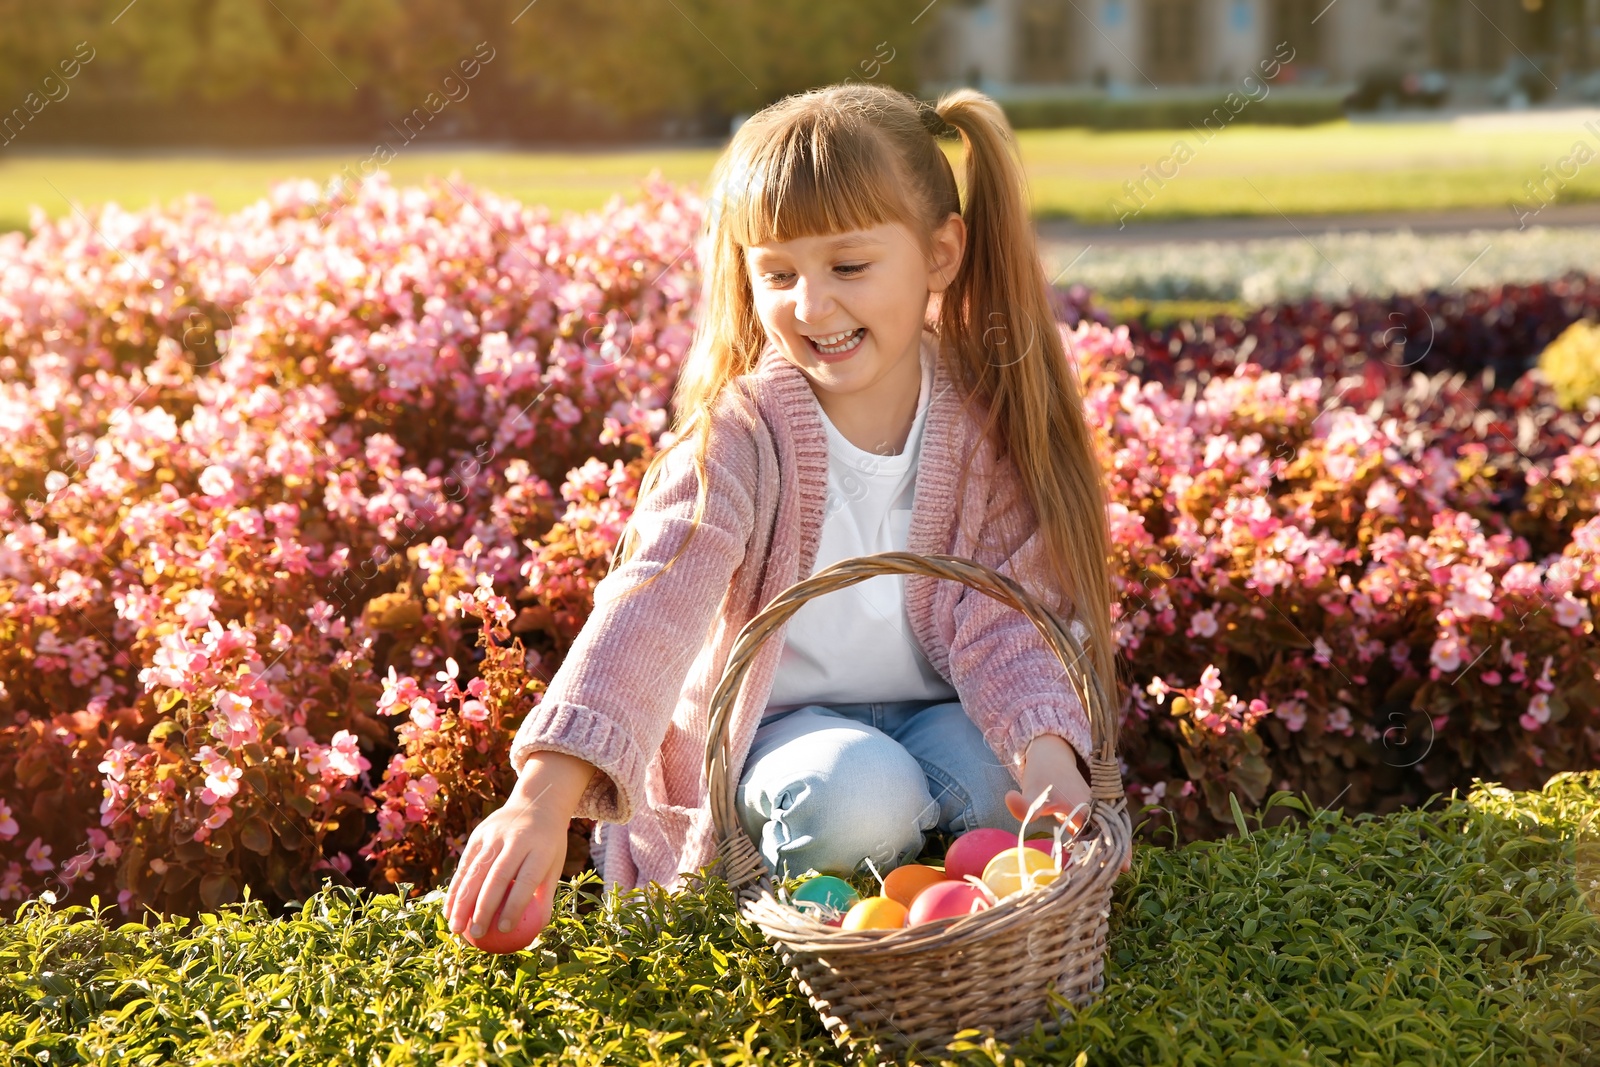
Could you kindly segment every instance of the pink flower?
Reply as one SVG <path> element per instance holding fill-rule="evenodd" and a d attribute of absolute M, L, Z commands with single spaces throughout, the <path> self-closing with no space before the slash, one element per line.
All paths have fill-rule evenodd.
<path fill-rule="evenodd" d="M 174 612 L 191 628 L 205 627 L 212 619 L 212 609 L 218 601 L 215 594 L 208 590 L 194 589 L 186 592 Z"/>
<path fill-rule="evenodd" d="M 1538 693 L 1530 700 L 1527 712 L 1520 716 L 1519 720 L 1523 728 L 1531 732 L 1536 730 L 1549 721 L 1550 715 L 1548 694 Z"/>
<path fill-rule="evenodd" d="M 129 760 L 135 745 L 131 740 L 117 736 L 112 741 L 110 747 L 104 751 L 101 761 L 96 768 L 103 773 L 109 781 L 119 783 L 125 780 Z"/>
<path fill-rule="evenodd" d="M 3 876 L 0 880 L 0 900 L 22 900 L 26 895 L 26 890 L 22 883 L 22 869 L 19 863 L 13 861 L 8 863 Z"/>
<path fill-rule="evenodd" d="M 1298 732 L 1304 727 L 1307 717 L 1303 707 L 1298 700 L 1292 700 L 1276 707 L 1275 712 L 1278 717 L 1284 720 L 1287 727 L 1291 732 Z"/>
<path fill-rule="evenodd" d="M 64 880 L 68 882 L 75 882 L 83 873 L 91 868 L 96 858 L 95 852 L 91 849 L 77 853 L 70 857 L 62 864 L 61 873 Z"/>
<path fill-rule="evenodd" d="M 582 412 L 566 395 L 556 395 L 552 407 L 555 418 L 564 425 L 574 425 L 582 420 Z"/>
<path fill-rule="evenodd" d="M 386 840 L 396 840 L 404 836 L 406 823 L 404 816 L 393 808 L 385 807 L 378 810 L 379 832 L 380 838 Z"/>
<path fill-rule="evenodd" d="M 1189 631 L 1191 636 L 1211 637 L 1217 633 L 1218 627 L 1214 614 L 1208 609 L 1197 613 L 1192 617 Z"/>
<path fill-rule="evenodd" d="M 211 733 L 231 749 L 242 747 L 258 739 L 260 733 L 251 710 L 253 702 L 251 698 L 224 691 L 217 694 L 215 700 L 215 708 L 222 720 L 212 722 Z"/>
<path fill-rule="evenodd" d="M 55 864 L 47 858 L 52 850 L 51 846 L 42 844 L 42 838 L 36 836 L 26 848 L 24 857 L 29 863 L 30 869 L 39 872 L 47 872 L 55 868 Z"/>
<path fill-rule="evenodd" d="M 1578 626 L 1591 617 L 1588 602 L 1578 600 L 1569 592 L 1554 602 L 1553 612 L 1559 626 L 1570 629 Z"/>
<path fill-rule="evenodd" d="M 232 474 L 227 468 L 216 465 L 210 465 L 201 473 L 199 480 L 199 485 L 202 492 L 209 496 L 223 496 L 231 492 L 235 485 Z"/>
<path fill-rule="evenodd" d="M 199 794 L 201 800 L 208 805 L 215 805 L 238 794 L 242 771 L 212 749 L 210 745 L 204 745 L 195 758 L 206 770 L 205 787 Z"/>
<path fill-rule="evenodd" d="M 1454 631 L 1446 630 L 1434 643 L 1431 654 L 1431 663 L 1441 672 L 1455 671 L 1462 663 L 1461 647 Z"/>
<path fill-rule="evenodd" d="M 370 762 L 360 753 L 358 738 L 348 730 L 340 730 L 333 736 L 328 752 L 329 766 L 338 775 L 348 778 L 355 777 L 370 767 Z"/>
<path fill-rule="evenodd" d="M 431 699 L 422 695 L 412 702 L 411 709 L 411 720 L 418 729 L 427 732 L 437 730 L 440 722 L 439 714 Z"/>
<path fill-rule="evenodd" d="M 15 837 L 19 832 L 20 828 L 13 816 L 12 810 L 4 800 L 0 798 L 0 839 L 9 839 Z"/>
<path fill-rule="evenodd" d="M 1554 691 L 1555 685 L 1551 680 L 1553 672 L 1553 656 L 1546 656 L 1542 667 L 1540 677 L 1534 681 L 1535 688 L 1546 694 Z"/>
<path fill-rule="evenodd" d="M 405 817 L 408 821 L 419 822 L 425 819 L 434 806 L 439 784 L 433 774 L 424 774 L 421 778 L 412 780 L 407 783 L 403 798 L 405 805 Z"/>
<path fill-rule="evenodd" d="M 1166 695 L 1172 691 L 1160 676 L 1155 676 L 1145 689 L 1147 693 L 1154 696 L 1158 705 L 1163 704 Z"/>

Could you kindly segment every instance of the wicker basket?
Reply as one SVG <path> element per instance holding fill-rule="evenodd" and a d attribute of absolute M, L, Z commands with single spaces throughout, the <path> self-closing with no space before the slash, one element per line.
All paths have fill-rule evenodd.
<path fill-rule="evenodd" d="M 916 1048 L 927 1054 L 944 1049 L 958 1031 L 974 1028 L 1011 1041 L 1041 1024 L 1050 1032 L 1061 1024 L 1049 1001 L 1050 990 L 1079 1007 L 1103 989 L 1103 960 L 1112 890 L 1131 848 L 1132 830 L 1115 750 L 1116 717 L 1080 643 L 1053 612 L 1005 575 L 965 557 L 894 551 L 841 560 L 786 589 L 742 629 L 710 704 L 706 765 L 722 871 L 738 894 L 741 913 L 768 936 L 838 1044 L 874 1048 L 888 1057 Z M 1020 610 L 1033 621 L 1059 658 L 1090 719 L 1094 750 L 1090 763 L 1093 804 L 1079 840 L 1089 843 L 1084 856 L 1044 890 L 1014 895 L 977 914 L 896 930 L 842 931 L 777 901 L 771 873 L 737 818 L 737 780 L 731 775 L 727 730 L 734 702 L 760 643 L 812 597 L 890 573 L 927 575 L 958 581 Z"/>

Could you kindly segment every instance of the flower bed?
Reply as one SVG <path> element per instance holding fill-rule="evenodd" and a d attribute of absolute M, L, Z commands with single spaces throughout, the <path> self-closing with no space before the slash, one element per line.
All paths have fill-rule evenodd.
<path fill-rule="evenodd" d="M 347 202 L 325 202 L 314 183 L 284 183 L 260 204 L 223 218 L 201 204 L 48 223 L 0 240 L 0 388 L 11 448 L 0 515 L 0 838 L 7 850 L 0 900 L 54 893 L 190 914 L 251 895 L 274 905 L 307 898 L 326 878 L 378 888 L 436 885 L 451 869 L 469 831 L 509 790 L 508 741 L 577 633 L 665 423 L 664 405 L 689 338 L 700 205 L 690 194 L 651 181 L 639 203 L 561 221 L 454 181 L 398 190 L 377 176 Z M 1142 835 L 1217 836 L 1233 828 L 1230 793 L 1256 804 L 1274 787 L 1382 811 L 1484 776 L 1523 789 L 1557 771 L 1600 766 L 1600 653 L 1592 636 L 1600 589 L 1600 428 L 1593 413 L 1561 412 L 1531 377 L 1507 387 L 1385 371 L 1337 316 L 1281 329 L 1282 370 L 1252 360 L 1244 345 L 1156 344 L 1083 320 L 1069 330 L 1111 483 L 1122 646 L 1133 685 L 1122 746 L 1133 799 L 1150 807 Z M 1467 295 L 1457 320 L 1469 332 L 1478 296 Z"/>
<path fill-rule="evenodd" d="M 1296 377 L 1378 376 L 1404 391 L 1414 375 L 1463 375 L 1465 389 L 1482 393 L 1473 399 L 1513 413 L 1539 397 L 1529 383 L 1518 382 L 1535 364 L 1541 352 L 1575 322 L 1600 320 L 1600 275 L 1570 274 L 1520 285 L 1508 284 L 1459 292 L 1430 291 L 1386 297 L 1359 297 L 1335 302 L 1312 297 L 1237 312 L 1203 313 L 1165 324 L 1148 314 L 1132 315 L 1128 324 L 1135 353 L 1129 371 L 1168 384 L 1230 373 L 1237 364 L 1246 361 Z M 1073 323 L 1084 317 L 1110 324 L 1109 307 L 1080 286 L 1061 292 L 1061 317 Z M 1571 440 L 1551 441 L 1557 453 Z"/>
<path fill-rule="evenodd" d="M 673 371 L 687 343 L 697 200 L 654 182 L 638 204 L 563 221 L 454 182 L 398 190 L 378 175 L 347 202 L 326 202 L 313 182 L 281 184 L 266 201 L 225 219 L 195 200 L 171 210 L 36 223 L 34 237 L 0 242 L 0 363 L 11 452 L 0 516 L 5 543 L 0 662 L 0 837 L 20 854 L 0 876 L 0 899 L 115 878 L 114 898 L 188 911 L 237 899 L 245 883 L 266 899 L 301 898 L 329 875 L 391 880 L 450 862 L 487 801 L 510 788 L 506 743 L 581 622 L 663 415 Z M 487 620 L 524 635 L 514 647 L 478 645 Z"/>
<path fill-rule="evenodd" d="M 1035 1035 L 1006 1048 L 975 1034 L 927 1060 L 947 1064 L 1348 1063 L 1592 1063 L 1600 1043 L 1600 826 L 1600 773 L 1559 777 L 1534 794 L 1483 786 L 1434 810 L 1352 818 L 1275 797 L 1296 820 L 1233 840 L 1138 850 L 1112 904 L 1104 993 L 1055 1036 Z M 17 923 L 0 925 L 0 1047 L 19 1063 L 159 1062 L 697 1064 L 845 1063 L 760 932 L 734 919 L 732 894 L 720 879 L 683 894 L 634 893 L 602 905 L 591 874 L 558 892 L 552 924 L 528 952 L 488 958 L 450 935 L 434 893 L 418 900 L 330 887 L 276 921 L 257 900 L 193 920 L 143 924 L 34 901 L 20 906 Z"/>
<path fill-rule="evenodd" d="M 1098 245 L 1071 264 L 1070 279 L 1108 297 L 1136 297 L 1164 300 L 1240 300 L 1252 305 L 1268 305 L 1317 298 L 1334 303 L 1357 296 L 1380 298 L 1432 290 L 1458 292 L 1485 287 L 1534 284 L 1570 270 L 1593 270 L 1600 227 L 1549 227 L 1534 225 L 1524 230 L 1486 229 L 1444 234 L 1415 233 L 1405 229 L 1384 232 L 1312 230 L 1304 236 L 1235 241 L 1199 241 L 1117 246 Z M 1067 249 L 1052 276 L 1079 252 Z"/>

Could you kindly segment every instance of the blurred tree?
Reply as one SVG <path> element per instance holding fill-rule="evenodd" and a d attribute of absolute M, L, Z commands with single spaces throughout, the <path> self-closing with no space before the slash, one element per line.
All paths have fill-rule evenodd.
<path fill-rule="evenodd" d="M 212 102 L 242 99 L 334 104 L 353 100 L 363 82 L 386 81 L 398 73 L 389 68 L 402 6 L 394 0 L 343 0 L 336 4 L 318 4 L 308 0 L 140 0 L 103 33 L 114 43 L 108 48 L 115 65 L 135 74 L 139 95 L 169 102 L 184 97 Z"/>
<path fill-rule="evenodd" d="M 612 119 L 619 130 L 666 118 L 689 118 L 720 134 L 732 114 L 754 111 L 786 94 L 851 78 L 906 87 L 917 85 L 916 57 L 930 20 L 914 22 L 927 0 L 897 0 L 871 5 L 835 0 L 774 0 L 757 8 L 738 0 L 343 0 L 114 0 L 109 4 L 65 0 L 47 5 L 0 0 L 0 109 L 9 110 L 86 40 L 96 56 L 71 85 L 71 93 L 113 105 L 230 105 L 279 109 L 307 103 L 325 109 L 306 113 L 308 130 L 331 108 L 389 117 L 410 112 L 476 53 L 494 58 L 479 65 L 465 95 L 477 98 L 453 114 L 476 130 L 512 134 L 527 116 L 561 105 Z M 66 108 L 51 123 L 71 121 Z"/>
<path fill-rule="evenodd" d="M 0 0 L 0 92 L 0 112 L 22 105 L 22 98 L 30 91 L 44 93 L 40 83 L 47 74 L 62 78 L 61 62 L 72 59 L 77 44 L 87 38 L 89 25 L 112 17 L 102 14 L 99 3 L 92 5 L 85 0 L 70 0 L 49 4 L 30 3 L 25 0 Z M 73 79 L 67 93 L 78 90 L 78 79 Z"/>
<path fill-rule="evenodd" d="M 568 89 L 574 95 L 624 119 L 666 115 L 726 116 L 755 110 L 787 94 L 851 78 L 912 88 L 917 82 L 914 59 L 924 27 L 911 22 L 926 2 L 864 4 L 835 0 L 773 0 L 758 7 L 734 0 L 539 0 L 518 17 L 517 61 Z"/>

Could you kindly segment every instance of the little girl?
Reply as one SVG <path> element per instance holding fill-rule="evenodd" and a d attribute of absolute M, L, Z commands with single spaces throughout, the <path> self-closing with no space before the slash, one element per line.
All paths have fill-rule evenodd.
<path fill-rule="evenodd" d="M 1009 126 L 995 102 L 970 88 L 947 93 L 932 108 L 894 89 L 855 83 L 781 99 L 743 124 L 716 166 L 702 250 L 705 289 L 700 322 L 674 396 L 678 423 L 651 465 L 609 574 L 595 588 L 593 612 L 510 748 L 519 778 L 508 801 L 473 830 L 444 906 L 454 933 L 481 938 L 495 918 L 508 931 L 531 904 L 542 929 L 563 864 L 568 823 L 575 816 L 599 819 L 593 857 L 605 881 L 625 889 L 655 881 L 671 889 L 717 855 L 704 763 L 708 703 L 740 629 L 781 591 L 837 559 L 891 550 L 969 557 L 1009 575 L 1071 622 L 1109 696 L 1120 705 L 1111 632 L 1106 495 L 1075 377 L 1056 326 Z M 954 580 L 882 574 L 807 602 L 757 650 L 732 712 L 728 730 L 742 824 L 775 872 L 790 876 L 812 869 L 849 873 L 870 859 L 881 872 L 917 856 L 928 829 L 1016 828 L 1030 803 L 1050 788 L 1048 812 L 1080 826 L 1088 800 L 1089 722 L 1056 656 L 1023 614 Z M 966 146 L 965 204 L 938 138 L 954 127 Z"/>

